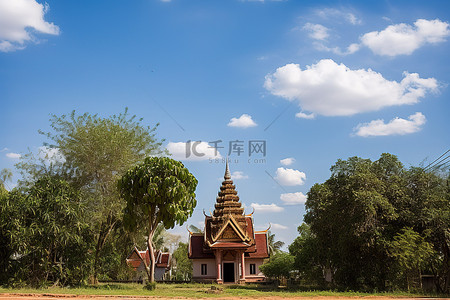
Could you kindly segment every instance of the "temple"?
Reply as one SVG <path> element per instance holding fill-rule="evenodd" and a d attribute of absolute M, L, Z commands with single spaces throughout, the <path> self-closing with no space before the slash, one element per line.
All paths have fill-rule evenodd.
<path fill-rule="evenodd" d="M 253 213 L 245 215 L 231 177 L 227 160 L 225 175 L 217 197 L 214 211 L 211 216 L 205 215 L 205 225 L 203 233 L 190 233 L 189 246 L 189 257 L 193 263 L 193 280 L 202 282 L 233 283 L 258 282 L 265 280 L 265 276 L 259 271 L 259 267 L 265 259 L 269 257 L 267 231 L 254 232 Z"/>

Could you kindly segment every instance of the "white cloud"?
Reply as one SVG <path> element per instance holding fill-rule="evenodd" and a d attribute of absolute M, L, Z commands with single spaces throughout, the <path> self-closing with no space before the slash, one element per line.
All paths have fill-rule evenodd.
<path fill-rule="evenodd" d="M 384 120 L 380 119 L 378 120 L 374 120 L 368 123 L 360 124 L 354 129 L 356 135 L 364 137 L 374 136 L 378 136 L 401 135 L 410 134 L 421 130 L 421 126 L 426 123 L 426 118 L 422 113 L 418 112 L 414 114 L 409 116 L 408 120 L 400 118 L 396 118 L 392 120 L 388 123 L 384 123 Z"/>
<path fill-rule="evenodd" d="M 234 171 L 231 175 L 231 176 L 233 180 L 248 179 L 249 177 L 250 176 L 246 175 L 241 171 Z"/>
<path fill-rule="evenodd" d="M 275 179 L 282 185 L 286 186 L 290 186 L 303 185 L 305 180 L 306 180 L 306 174 L 303 172 L 296 170 L 287 168 L 283 168 L 281 167 L 277 169 Z"/>
<path fill-rule="evenodd" d="M 17 153 L 15 153 L 9 152 L 11 153 L 6 153 L 6 157 L 13 159 L 19 159 L 21 158 L 21 154 Z"/>
<path fill-rule="evenodd" d="M 429 92 L 437 92 L 438 84 L 435 78 L 422 79 L 417 73 L 403 73 L 404 78 L 399 82 L 387 80 L 381 74 L 369 69 L 359 69 L 353 70 L 342 64 L 338 64 L 330 59 L 323 59 L 316 64 L 308 66 L 303 71 L 298 64 L 288 64 L 279 68 L 272 74 L 266 76 L 264 87 L 273 94 L 298 103 L 302 110 L 326 116 L 348 116 L 363 112 L 376 111 L 385 107 L 409 104 L 415 104 Z"/>
<path fill-rule="evenodd" d="M 303 29 L 309 32 L 309 37 L 316 40 L 322 40 L 320 41 L 326 40 L 329 36 L 328 32 L 328 28 L 322 25 L 318 24 L 306 23 L 303 27 Z"/>
<path fill-rule="evenodd" d="M 258 125 L 253 121 L 251 116 L 247 114 L 242 114 L 239 118 L 234 118 L 234 116 L 226 126 L 233 127 L 245 128 L 254 127 Z"/>
<path fill-rule="evenodd" d="M 364 34 L 361 38 L 361 44 L 366 46 L 371 49 L 374 54 L 389 56 L 404 55 L 408 55 L 412 53 L 420 47 L 426 44 L 436 44 L 445 41 L 445 38 L 450 35 L 449 23 L 440 21 L 439 19 L 432 20 L 418 19 L 413 26 L 404 23 L 392 25 L 381 31 L 375 31 Z"/>
<path fill-rule="evenodd" d="M 322 51 L 330 52 L 334 53 L 338 55 L 343 55 L 341 56 L 352 54 L 359 50 L 360 48 L 360 44 L 356 44 L 356 43 L 349 45 L 346 50 L 341 50 L 341 48 L 339 47 L 329 47 L 320 42 L 316 42 L 312 44 L 314 45 L 314 46 L 317 50 Z"/>
<path fill-rule="evenodd" d="M 172 154 L 172 158 L 179 160 L 190 161 L 199 161 L 218 158 L 222 158 L 220 152 L 206 142 L 202 141 L 194 141 L 189 143 L 181 142 L 169 142 L 166 147 L 170 154 Z"/>
<path fill-rule="evenodd" d="M 295 115 L 297 118 L 310 119 L 315 119 L 315 114 L 313 113 L 308 114 L 303 112 L 299 112 Z"/>
<path fill-rule="evenodd" d="M 40 146 L 38 150 L 38 156 L 42 159 L 44 160 L 48 163 L 64 163 L 65 159 L 64 155 L 60 152 L 58 148 L 52 148 L 44 146 Z"/>
<path fill-rule="evenodd" d="M 296 205 L 303 204 L 306 202 L 307 198 L 308 197 L 301 192 L 297 192 L 295 193 L 285 193 L 280 195 L 280 199 L 281 199 L 284 205 Z"/>
<path fill-rule="evenodd" d="M 0 150 L 0 152 L 4 152 L 9 150 L 9 148 L 5 148 L 7 147 L 3 148 L 4 149 Z"/>
<path fill-rule="evenodd" d="M 284 210 L 284 208 L 276 205 L 277 204 L 271 203 L 273 204 L 265 204 L 251 203 L 250 207 L 251 206 L 257 212 L 265 213 L 268 212 L 280 212 Z"/>
<path fill-rule="evenodd" d="M 295 159 L 291 157 L 289 158 L 287 158 L 280 160 L 280 163 L 285 166 L 288 166 L 294 163 L 295 161 Z"/>
<path fill-rule="evenodd" d="M 353 25 L 358 25 L 362 23 L 363 22 L 352 13 L 337 9 L 333 8 L 323 8 L 325 9 L 320 9 L 315 11 L 315 14 L 324 19 L 328 19 L 332 18 L 342 20 L 344 20 L 349 23 Z"/>
<path fill-rule="evenodd" d="M 288 229 L 288 227 L 280 224 L 274 223 L 272 223 L 271 225 L 271 229 L 272 228 L 276 230 L 284 230 Z"/>
<path fill-rule="evenodd" d="M 7 52 L 25 48 L 25 42 L 33 41 L 37 40 L 33 33 L 37 32 L 46 34 L 57 35 L 59 34 L 59 27 L 44 20 L 44 16 L 48 9 L 48 4 L 43 5 L 38 3 L 34 0 L 0 0 L 0 51 Z"/>

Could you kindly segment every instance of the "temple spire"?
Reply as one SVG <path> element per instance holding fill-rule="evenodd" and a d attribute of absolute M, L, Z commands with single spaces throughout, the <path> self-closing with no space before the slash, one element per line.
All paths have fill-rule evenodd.
<path fill-rule="evenodd" d="M 226 168 L 224 178 L 225 180 L 229 180 L 231 179 L 231 175 L 229 169 L 228 160 L 228 156 L 226 159 Z"/>

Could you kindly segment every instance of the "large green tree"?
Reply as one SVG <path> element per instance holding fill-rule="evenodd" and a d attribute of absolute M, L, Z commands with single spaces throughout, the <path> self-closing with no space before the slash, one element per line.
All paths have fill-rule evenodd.
<path fill-rule="evenodd" d="M 396 241 L 394 237 L 399 236 L 404 228 L 409 227 L 428 242 L 438 254 L 437 259 L 430 261 L 420 269 L 430 272 L 434 272 L 439 279 L 439 289 L 448 291 L 449 265 L 449 242 L 450 206 L 448 188 L 445 178 L 437 174 L 427 173 L 421 168 L 405 168 L 395 155 L 383 154 L 377 161 L 355 157 L 345 160 L 339 160 L 331 168 L 331 177 L 322 184 L 316 184 L 309 190 L 304 219 L 311 231 L 295 242 L 302 248 L 298 249 L 290 248 L 292 253 L 296 253 L 298 263 L 305 267 L 313 261 L 312 267 L 320 266 L 324 272 L 330 271 L 335 284 L 353 288 L 373 288 L 386 289 L 386 282 L 395 282 L 399 277 L 398 258 L 403 250 L 395 246 Z M 304 258 L 308 253 L 314 255 L 310 261 Z M 317 248 L 315 252 L 310 251 L 311 247 Z"/>
<path fill-rule="evenodd" d="M 166 229 L 172 228 L 176 225 L 182 225 L 191 216 L 196 205 L 195 195 L 195 191 L 197 184 L 197 180 L 184 166 L 181 162 L 165 157 L 147 157 L 144 162 L 131 169 L 119 180 L 118 185 L 121 196 L 126 200 L 126 207 L 124 211 L 124 221 L 127 227 L 130 231 L 134 231 L 144 227 L 148 233 L 147 244 L 150 256 L 150 264 L 143 260 L 145 266 L 149 281 L 153 283 L 155 264 L 154 249 L 152 241 L 155 231 L 161 222 Z"/>
<path fill-rule="evenodd" d="M 14 190 L 2 199 L 0 210 L 0 227 L 1 235 L 7 238 L 10 248 L 9 254 L 1 257 L 6 261 L 2 264 L 10 276 L 19 281 L 24 281 L 34 285 L 44 284 L 48 282 L 55 284 L 79 284 L 84 281 L 89 273 L 89 261 L 88 252 L 91 236 L 88 223 L 84 222 L 82 216 L 87 208 L 79 191 L 60 178 L 47 176 L 36 181 L 31 187 L 21 190 Z"/>
<path fill-rule="evenodd" d="M 130 116 L 126 108 L 124 113 L 104 118 L 97 115 L 86 114 L 78 115 L 74 111 L 69 115 L 52 115 L 50 120 L 52 131 L 43 133 L 49 141 L 36 157 L 31 154 L 25 155 L 23 160 L 17 165 L 26 180 L 24 184 L 31 184 L 43 175 L 50 174 L 56 174 L 64 178 L 83 192 L 84 197 L 88 199 L 89 214 L 84 216 L 89 220 L 94 233 L 95 245 L 93 264 L 93 281 L 96 282 L 99 268 L 100 256 L 107 240 L 113 230 L 120 224 L 125 203 L 119 197 L 116 186 L 117 180 L 132 166 L 143 161 L 145 157 L 161 153 L 161 141 L 156 140 L 155 133 L 158 124 L 154 127 L 142 125 L 142 119 L 137 120 L 135 116 Z"/>

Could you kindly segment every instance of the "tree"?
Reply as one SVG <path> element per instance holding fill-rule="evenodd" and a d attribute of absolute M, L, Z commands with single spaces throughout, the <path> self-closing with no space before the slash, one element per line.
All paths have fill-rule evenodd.
<path fill-rule="evenodd" d="M 312 233 L 310 228 L 306 223 L 302 223 L 298 228 L 299 235 L 289 247 L 289 252 L 294 258 L 294 269 L 298 270 L 301 278 L 316 284 L 321 284 L 324 280 L 324 275 L 327 270 L 327 265 L 322 263 L 327 261 L 327 259 L 323 257 L 321 251 L 323 247 L 319 246 L 319 241 L 316 236 Z"/>
<path fill-rule="evenodd" d="M 203 230 L 194 225 L 189 225 L 189 231 L 190 231 L 194 233 L 203 233 Z"/>
<path fill-rule="evenodd" d="M 147 242 L 150 258 L 150 264 L 143 260 L 145 266 L 149 281 L 154 283 L 154 274 L 155 264 L 154 249 L 152 241 L 155 231 L 161 222 L 166 229 L 173 228 L 176 224 L 181 225 L 192 215 L 194 207 L 196 206 L 195 191 L 197 184 L 197 180 L 184 166 L 181 162 L 165 157 L 147 157 L 144 162 L 131 169 L 119 180 L 118 185 L 121 196 L 126 200 L 126 207 L 124 211 L 124 220 L 125 224 L 130 231 L 135 231 L 142 227 L 146 228 L 148 235 Z"/>
<path fill-rule="evenodd" d="M 104 118 L 86 113 L 82 115 L 77 115 L 74 110 L 69 116 L 64 115 L 60 116 L 52 115 L 50 120 L 52 132 L 39 132 L 49 138 L 49 142 L 43 145 L 37 158 L 29 154 L 17 165 L 26 180 L 22 185 L 30 185 L 44 175 L 57 175 L 69 181 L 72 185 L 81 190 L 89 201 L 89 215 L 83 216 L 91 222 L 95 239 L 95 247 L 93 263 L 93 281 L 96 282 L 99 268 L 100 255 L 111 232 L 120 224 L 125 203 L 119 197 L 116 186 L 118 180 L 131 166 L 143 161 L 145 157 L 161 153 L 161 141 L 156 140 L 155 133 L 158 124 L 154 127 L 145 126 L 134 116 L 129 115 L 126 108 L 124 113 Z"/>
<path fill-rule="evenodd" d="M 175 266 L 173 276 L 174 274 L 175 280 L 190 280 L 192 277 L 192 262 L 188 257 L 188 243 L 179 242 L 177 249 L 173 252 L 172 257 L 175 262 Z"/>
<path fill-rule="evenodd" d="M 7 169 L 5 168 L 0 171 L 0 190 L 4 190 L 5 188 L 6 182 L 11 180 L 13 175 L 10 169 Z"/>
<path fill-rule="evenodd" d="M 281 249 L 285 243 L 281 241 L 276 241 L 275 236 L 276 235 L 269 230 L 267 234 L 268 234 L 268 241 L 269 255 L 271 256 L 281 251 Z"/>
<path fill-rule="evenodd" d="M 282 277 L 287 278 L 290 278 L 290 273 L 293 269 L 294 257 L 288 253 L 284 252 L 278 252 L 268 261 L 259 267 L 259 268 L 266 276 L 271 278 L 275 278 L 279 281 Z"/>
<path fill-rule="evenodd" d="M 411 228 L 404 228 L 400 233 L 395 236 L 390 247 L 390 253 L 397 261 L 406 279 L 408 292 L 410 290 L 411 286 L 416 285 L 417 287 L 421 287 L 421 270 L 423 270 L 436 254 L 431 244 L 426 241 L 425 238 L 420 235 Z M 416 279 L 416 283 L 414 283 L 414 278 Z"/>
<path fill-rule="evenodd" d="M 80 193 L 64 180 L 56 177 L 44 177 L 37 181 L 29 188 L 23 191 L 17 190 L 10 192 L 7 199 L 3 199 L 0 212 L 2 217 L 0 227 L 9 239 L 9 243 L 15 258 L 10 255 L 7 259 L 19 266 L 17 269 L 9 268 L 10 275 L 18 280 L 23 280 L 35 286 L 51 282 L 56 285 L 79 284 L 87 278 L 89 267 L 88 250 L 91 236 L 88 225 L 81 216 L 86 208 Z"/>
<path fill-rule="evenodd" d="M 318 266 L 331 271 L 333 283 L 347 288 L 370 289 L 387 289 L 386 283 L 392 283 L 398 278 L 400 253 L 407 252 L 407 244 L 399 242 L 405 228 L 410 228 L 424 240 L 423 245 L 430 245 L 437 254 L 422 270 L 434 273 L 438 279 L 440 291 L 447 291 L 450 275 L 449 244 L 450 204 L 449 189 L 445 179 L 439 174 L 426 173 L 422 168 L 405 168 L 395 155 L 384 153 L 377 161 L 355 157 L 345 160 L 339 160 L 331 168 L 331 177 L 323 183 L 314 185 L 309 191 L 304 220 L 311 232 L 307 234 L 301 233 L 301 238 L 295 242 L 305 249 L 290 252 L 296 255 L 296 262 L 314 268 Z M 310 260 L 313 264 L 307 264 L 305 255 L 311 255 Z M 317 251 L 308 251 L 311 246 L 315 247 Z"/>

